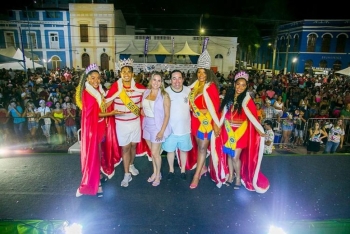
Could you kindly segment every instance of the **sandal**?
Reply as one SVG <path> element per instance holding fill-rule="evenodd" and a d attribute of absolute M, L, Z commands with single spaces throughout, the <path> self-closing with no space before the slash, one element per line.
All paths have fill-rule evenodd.
<path fill-rule="evenodd" d="M 153 173 L 152 176 L 147 179 L 147 182 L 151 183 L 155 181 L 155 176 Z"/>
<path fill-rule="evenodd" d="M 98 195 L 96 196 L 100 198 L 104 196 L 103 195 L 102 185 L 100 184 L 98 188 L 98 191 L 96 195 Z"/>
<path fill-rule="evenodd" d="M 236 190 L 240 189 L 240 188 L 242 185 L 240 180 L 237 180 L 237 176 L 235 179 L 234 189 Z M 236 183 L 239 182 L 239 184 Z"/>

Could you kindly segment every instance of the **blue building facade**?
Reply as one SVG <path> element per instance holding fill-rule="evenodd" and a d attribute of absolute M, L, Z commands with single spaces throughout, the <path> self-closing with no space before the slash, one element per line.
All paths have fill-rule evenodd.
<path fill-rule="evenodd" d="M 36 55 L 35 62 L 40 64 L 49 69 L 54 69 L 72 66 L 71 32 L 69 22 L 69 11 L 55 10 L 13 10 L 9 12 L 8 21 L 0 21 L 0 49 L 13 47 L 16 49 L 18 48 Z"/>
<path fill-rule="evenodd" d="M 266 68 L 274 69 L 276 74 L 279 71 L 300 73 L 311 72 L 315 72 L 327 74 L 331 71 L 335 71 L 343 69 L 350 65 L 350 20 L 345 19 L 343 20 L 304 20 L 282 25 L 278 27 L 277 37 L 274 39 L 270 37 L 264 38 L 256 63 L 261 64 Z"/>

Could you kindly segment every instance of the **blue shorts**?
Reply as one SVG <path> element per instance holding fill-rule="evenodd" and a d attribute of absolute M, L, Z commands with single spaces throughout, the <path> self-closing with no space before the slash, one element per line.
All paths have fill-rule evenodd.
<path fill-rule="evenodd" d="M 61 127 L 64 126 L 65 122 L 63 118 L 62 120 L 59 120 L 57 124 L 56 122 L 55 125 L 57 125 Z"/>
<path fill-rule="evenodd" d="M 171 134 L 170 136 L 166 138 L 165 142 L 163 142 L 162 147 L 163 150 L 167 152 L 173 152 L 177 149 L 186 152 L 192 149 L 192 144 L 190 132 L 189 134 L 183 135 L 180 136 Z"/>
<path fill-rule="evenodd" d="M 36 128 L 38 128 L 38 122 L 34 121 L 28 121 L 28 130 L 31 131 L 31 129 Z"/>
<path fill-rule="evenodd" d="M 293 130 L 293 126 L 287 125 L 282 125 L 282 131 L 292 131 Z"/>

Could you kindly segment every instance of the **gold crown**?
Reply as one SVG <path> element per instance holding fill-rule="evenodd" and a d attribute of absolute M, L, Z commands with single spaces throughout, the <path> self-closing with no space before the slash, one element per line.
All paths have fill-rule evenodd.
<path fill-rule="evenodd" d="M 99 72 L 99 68 L 96 63 L 92 63 L 94 64 L 90 64 L 85 70 L 85 74 L 87 74 L 91 72 L 91 71 L 95 71 Z"/>
<path fill-rule="evenodd" d="M 134 63 L 133 59 L 126 59 L 124 58 L 123 60 L 119 60 L 119 67 L 120 69 L 126 66 L 131 66 L 132 68 L 133 64 L 133 61 Z"/>

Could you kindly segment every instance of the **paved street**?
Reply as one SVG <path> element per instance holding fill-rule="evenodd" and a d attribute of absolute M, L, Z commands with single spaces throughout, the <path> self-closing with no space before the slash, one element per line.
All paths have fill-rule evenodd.
<path fill-rule="evenodd" d="M 83 225 L 83 234 L 98 233 L 212 233 L 266 233 L 271 224 L 282 227 L 289 233 L 302 233 L 299 228 L 310 230 L 310 223 L 313 223 L 310 233 L 319 233 L 317 222 L 323 221 L 323 229 L 326 221 L 350 219 L 350 171 L 348 167 L 350 160 L 349 155 L 321 155 L 303 156 L 299 155 L 267 156 L 263 160 L 262 171 L 270 179 L 271 187 L 264 195 L 242 189 L 236 190 L 230 187 L 217 188 L 208 176 L 201 179 L 199 187 L 193 190 L 188 189 L 193 171 L 188 172 L 188 181 L 182 181 L 179 177 L 179 168 L 176 168 L 177 177 L 172 181 L 162 180 L 160 186 L 153 187 L 145 181 L 151 174 L 152 166 L 145 156 L 137 158 L 135 164 L 140 171 L 140 175 L 134 177 L 128 188 L 119 187 L 123 174 L 121 165 L 117 167 L 115 176 L 104 185 L 104 198 L 84 196 L 76 199 L 75 192 L 81 179 L 80 168 L 80 156 L 76 154 L 58 153 L 37 153 L 35 154 L 14 154 L 0 157 L 0 219 L 27 220 L 65 220 L 71 223 L 75 222 Z M 168 170 L 166 159 L 163 157 L 163 175 L 165 176 Z"/>

